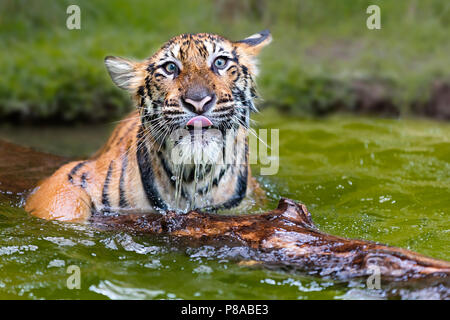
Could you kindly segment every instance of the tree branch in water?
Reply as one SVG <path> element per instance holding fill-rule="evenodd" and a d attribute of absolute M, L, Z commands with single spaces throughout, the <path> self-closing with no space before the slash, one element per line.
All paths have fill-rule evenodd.
<path fill-rule="evenodd" d="M 450 262 L 434 259 L 403 249 L 367 241 L 344 238 L 323 233 L 316 228 L 305 206 L 288 199 L 281 199 L 277 208 L 264 214 L 250 215 L 225 215 L 211 214 L 194 211 L 184 214 L 169 212 L 165 214 L 134 214 L 110 216 L 95 214 L 91 219 L 91 223 L 98 228 L 110 230 L 121 230 L 142 234 L 165 235 L 181 240 L 184 245 L 195 247 L 203 245 L 241 247 L 251 248 L 252 252 L 252 259 L 267 265 L 275 265 L 293 268 L 321 276 L 331 276 L 341 279 L 370 276 L 377 270 L 383 279 L 399 281 L 431 277 L 450 279 Z"/>

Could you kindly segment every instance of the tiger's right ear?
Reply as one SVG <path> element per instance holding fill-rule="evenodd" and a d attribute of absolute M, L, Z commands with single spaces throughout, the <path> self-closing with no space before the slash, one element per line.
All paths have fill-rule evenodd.
<path fill-rule="evenodd" d="M 137 63 L 130 60 L 118 57 L 111 56 L 107 56 L 104 61 L 107 69 L 111 78 L 116 85 L 120 88 L 125 90 L 132 91 L 134 82 L 133 80 L 136 78 L 136 69 Z"/>

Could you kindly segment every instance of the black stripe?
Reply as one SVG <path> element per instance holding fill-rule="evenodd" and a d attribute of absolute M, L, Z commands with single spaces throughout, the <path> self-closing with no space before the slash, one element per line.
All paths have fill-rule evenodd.
<path fill-rule="evenodd" d="M 68 175 L 68 179 L 72 184 L 73 182 L 73 177 L 79 170 L 80 169 L 85 165 L 87 161 L 83 161 L 85 162 L 80 162 L 72 168 L 72 169 Z"/>
<path fill-rule="evenodd" d="M 151 125 L 152 121 L 156 119 L 157 115 L 154 111 L 151 114 L 150 111 L 146 108 L 145 107 L 143 116 L 141 117 L 142 121 L 142 123 L 148 123 L 148 125 Z"/>
<path fill-rule="evenodd" d="M 154 69 L 154 63 L 152 63 L 148 65 L 146 69 L 148 72 L 152 72 Z"/>
<path fill-rule="evenodd" d="M 241 171 L 237 179 L 235 193 L 231 198 L 221 205 L 219 207 L 221 208 L 228 209 L 236 206 L 240 204 L 241 200 L 242 201 L 246 194 L 247 186 L 248 168 L 249 167 L 245 166 L 245 170 Z"/>
<path fill-rule="evenodd" d="M 138 89 L 137 94 L 142 97 L 145 95 L 145 90 L 144 86 L 140 86 Z"/>
<path fill-rule="evenodd" d="M 109 199 L 108 191 L 113 167 L 113 162 L 112 160 L 108 168 L 108 170 L 105 179 L 105 181 L 103 186 L 102 195 L 102 203 L 104 207 L 104 209 L 107 209 L 111 207 Z"/>
<path fill-rule="evenodd" d="M 90 209 L 91 217 L 93 217 L 97 212 L 97 211 L 95 207 L 95 205 L 92 201 L 90 205 Z"/>
<path fill-rule="evenodd" d="M 220 181 L 228 170 L 230 169 L 231 165 L 229 164 L 226 165 L 228 166 L 224 169 L 223 167 L 221 170 L 219 174 L 219 177 L 218 178 L 214 178 L 213 182 L 213 186 L 216 186 L 217 187 Z"/>
<path fill-rule="evenodd" d="M 154 208 L 162 210 L 167 210 L 167 206 L 162 200 L 158 192 L 154 183 L 154 174 L 151 166 L 149 153 L 147 148 L 145 142 L 142 141 L 143 137 L 143 126 L 141 126 L 138 132 L 136 144 L 143 147 L 139 147 L 136 153 L 141 179 L 147 199 Z"/>
<path fill-rule="evenodd" d="M 175 187 L 176 183 L 172 178 L 174 176 L 172 171 L 168 163 L 161 152 L 159 152 L 157 153 L 160 160 L 163 168 L 169 180 L 173 187 Z"/>
<path fill-rule="evenodd" d="M 176 181 L 171 178 L 174 176 L 172 171 L 167 161 L 164 157 L 162 153 L 163 152 L 158 152 L 158 157 L 159 157 L 164 170 L 165 170 L 167 176 L 173 188 L 176 188 Z M 186 199 L 187 197 L 186 193 L 183 187 L 181 187 L 181 197 Z"/>
<path fill-rule="evenodd" d="M 240 204 L 240 203 L 246 195 L 248 178 L 248 142 L 245 145 L 245 164 L 243 164 L 244 168 L 243 170 L 240 170 L 239 175 L 237 179 L 235 191 L 234 195 L 228 200 L 222 204 L 218 206 L 219 210 L 221 208 L 228 209 L 236 206 Z"/>
<path fill-rule="evenodd" d="M 119 205 L 122 209 L 123 208 L 129 207 L 128 201 L 126 200 L 125 189 L 124 191 L 125 183 L 125 176 L 128 163 L 128 157 L 125 153 L 122 163 L 121 173 L 119 181 Z"/>
<path fill-rule="evenodd" d="M 87 174 L 88 173 L 84 172 L 81 177 L 81 187 L 84 189 L 86 189 L 87 185 Z"/>
<path fill-rule="evenodd" d="M 147 92 L 147 96 L 148 96 L 151 101 L 152 99 L 152 97 L 150 85 L 150 78 L 148 75 L 145 79 L 145 87 Z"/>
<path fill-rule="evenodd" d="M 242 65 L 241 68 L 244 75 L 247 76 L 249 73 L 248 68 L 244 65 Z"/>

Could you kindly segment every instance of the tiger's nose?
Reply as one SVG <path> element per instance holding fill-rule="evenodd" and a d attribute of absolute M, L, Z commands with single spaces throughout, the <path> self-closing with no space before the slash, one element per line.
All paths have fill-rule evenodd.
<path fill-rule="evenodd" d="M 209 93 L 205 91 L 195 92 L 191 94 L 187 94 L 186 96 L 181 98 L 182 103 L 185 108 L 197 114 L 203 114 L 210 110 L 213 106 L 215 101 L 215 95 Z"/>

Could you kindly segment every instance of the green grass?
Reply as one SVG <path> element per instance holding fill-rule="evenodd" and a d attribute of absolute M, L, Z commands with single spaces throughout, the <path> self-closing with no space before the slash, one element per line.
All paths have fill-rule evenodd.
<path fill-rule="evenodd" d="M 275 41 L 261 56 L 261 75 L 258 82 L 265 105 L 273 105 L 304 114 L 324 114 L 337 108 L 349 110 L 354 108 L 355 97 L 351 87 L 354 81 L 373 81 L 388 84 L 390 97 L 401 114 L 409 114 L 411 103 L 427 100 L 432 83 L 437 80 L 450 81 L 450 67 L 448 53 L 450 49 L 450 3 L 444 0 L 426 1 L 361 0 L 355 1 L 304 1 L 284 0 L 259 2 L 230 0 L 202 1 L 87 1 L 83 0 L 61 1 L 29 1 L 3 0 L 0 5 L 0 95 L 0 115 L 4 120 L 11 116 L 41 120 L 58 118 L 68 121 L 79 119 L 92 121 L 117 117 L 132 107 L 126 94 L 113 86 L 102 63 L 105 55 L 117 55 L 142 59 L 150 55 L 172 36 L 187 32 L 208 32 L 217 33 L 236 40 L 266 28 L 271 29 Z M 382 30 L 367 30 L 365 10 L 369 4 L 378 4 L 381 8 Z M 66 9 L 69 4 L 78 4 L 81 9 L 81 30 L 67 30 L 65 24 L 67 16 Z"/>

